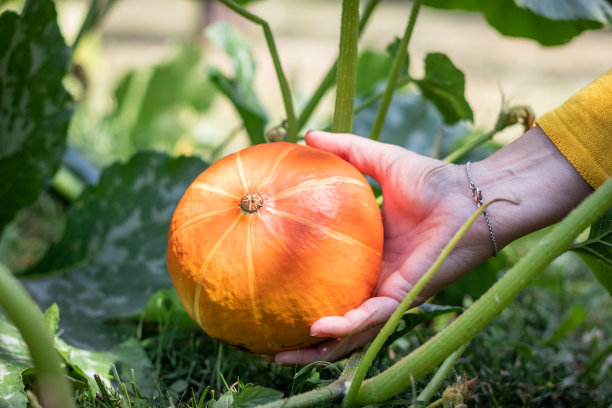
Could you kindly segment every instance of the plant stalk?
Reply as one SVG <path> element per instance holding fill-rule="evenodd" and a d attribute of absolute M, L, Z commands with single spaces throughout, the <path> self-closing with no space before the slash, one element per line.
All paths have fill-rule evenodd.
<path fill-rule="evenodd" d="M 378 140 L 380 136 L 396 85 L 407 54 L 407 49 L 416 21 L 423 0 L 414 0 L 409 19 L 402 39 L 399 46 L 388 78 L 386 87 L 369 137 L 373 140 Z"/>
<path fill-rule="evenodd" d="M 61 364 L 59 356 L 54 347 L 54 340 L 39 308 L 20 284 L 4 266 L 0 264 L 0 304 L 4 309 L 8 317 L 16 326 L 28 347 L 36 370 L 36 377 L 39 388 L 38 393 L 38 398 L 46 408 L 73 408 L 74 404 L 71 388 L 67 380 L 67 375 Z"/>
<path fill-rule="evenodd" d="M 297 121 L 298 129 L 302 129 L 318 105 L 320 101 L 326 93 L 334 84 L 336 80 L 338 59 L 333 64 L 329 69 L 321 82 L 308 101 L 299 115 Z M 371 16 L 374 9 L 381 0 L 370 0 L 365 7 L 359 22 L 358 33 L 358 38 L 361 36 Z"/>
<path fill-rule="evenodd" d="M 348 133 L 352 131 L 353 118 L 354 114 L 354 105 L 356 81 L 356 74 L 358 51 L 359 9 L 359 0 L 343 0 L 342 5 L 341 28 L 339 50 L 339 55 L 337 67 L 337 86 L 334 117 L 332 131 L 338 133 Z"/>
<path fill-rule="evenodd" d="M 410 384 L 412 379 L 417 379 L 423 376 L 460 346 L 469 341 L 507 307 L 509 303 L 521 293 L 537 276 L 544 268 L 565 251 L 577 236 L 612 207 L 612 179 L 609 179 L 563 220 L 559 223 L 508 272 L 465 312 L 444 330 L 384 372 L 364 382 L 360 389 L 356 402 L 361 405 L 366 405 L 387 400 Z"/>
<path fill-rule="evenodd" d="M 263 30 L 265 39 L 272 59 L 279 84 L 284 105 L 287 123 L 287 131 L 288 141 L 295 143 L 297 140 L 297 134 L 298 128 L 297 123 L 290 86 L 282 67 L 274 38 L 269 24 L 263 19 L 253 14 L 233 0 L 219 0 L 223 4 L 246 19 L 261 26 Z"/>
<path fill-rule="evenodd" d="M 71 47 L 71 59 L 83 36 L 100 22 L 117 0 L 106 0 L 106 4 L 100 5 L 100 0 L 92 0 L 87 13 L 75 38 Z"/>
<path fill-rule="evenodd" d="M 438 369 L 433 377 L 417 398 L 418 403 L 428 404 L 435 393 L 440 387 L 457 361 L 466 349 L 469 344 L 469 342 L 463 345 L 457 350 L 447 357 Z M 418 408 L 416 404 L 412 404 L 409 408 Z"/>
<path fill-rule="evenodd" d="M 261 406 L 258 408 L 294 408 L 317 407 L 329 405 L 335 402 L 339 402 L 346 393 L 347 384 L 350 384 L 361 361 L 364 355 L 363 349 L 353 352 L 348 360 L 342 373 L 338 379 L 331 384 L 324 387 L 276 401 Z"/>
<path fill-rule="evenodd" d="M 405 312 L 409 309 L 420 292 L 431 279 L 435 273 L 454 248 L 461 238 L 474 222 L 486 209 L 493 201 L 491 201 L 478 208 L 468 219 L 454 235 L 444 248 L 436 260 L 423 276 L 422 276 L 404 298 L 368 348 L 353 379 L 351 385 L 343 402 L 343 406 L 348 407 L 353 407 L 356 402 L 360 404 L 357 399 L 360 392 L 360 388 L 369 368 L 380 350 L 386 341 L 396 328 Z"/>

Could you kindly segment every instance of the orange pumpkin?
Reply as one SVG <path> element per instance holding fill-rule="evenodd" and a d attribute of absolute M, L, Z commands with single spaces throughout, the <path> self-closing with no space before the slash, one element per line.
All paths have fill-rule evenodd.
<path fill-rule="evenodd" d="M 322 340 L 309 336 L 309 329 L 313 322 L 324 316 L 344 314 L 371 296 L 379 278 L 383 237 L 380 211 L 370 187 L 364 178 L 353 166 L 334 155 L 309 147 L 287 143 L 270 143 L 251 147 L 220 160 L 199 175 L 183 196 L 173 216 L 168 237 L 167 265 L 174 285 L 189 315 L 211 336 L 236 348 L 260 354 L 271 354 L 281 351 L 309 346 Z"/>

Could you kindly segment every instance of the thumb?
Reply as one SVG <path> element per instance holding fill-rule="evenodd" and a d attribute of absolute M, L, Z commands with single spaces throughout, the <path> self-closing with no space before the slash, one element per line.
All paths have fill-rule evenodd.
<path fill-rule="evenodd" d="M 361 172 L 371 176 L 375 179 L 380 182 L 384 179 L 390 163 L 397 159 L 404 150 L 396 146 L 382 143 L 358 136 L 350 134 L 338 134 L 311 130 L 306 133 L 305 140 L 308 145 L 334 154 L 350 163 L 354 166 Z"/>

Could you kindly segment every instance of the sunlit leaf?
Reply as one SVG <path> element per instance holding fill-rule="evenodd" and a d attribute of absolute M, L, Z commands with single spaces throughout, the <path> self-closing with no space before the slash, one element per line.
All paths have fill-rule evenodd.
<path fill-rule="evenodd" d="M 612 20 L 612 6 L 604 0 L 577 0 L 569 1 L 547 0 L 498 0 L 494 1 L 480 0 L 424 0 L 426 5 L 438 8 L 451 9 L 459 9 L 481 12 L 489 24 L 506 36 L 530 38 L 548 46 L 565 44 L 585 30 L 599 29 L 609 25 Z"/>
<path fill-rule="evenodd" d="M 58 169 L 65 148 L 67 127 L 72 113 L 71 99 L 61 84 L 69 62 L 69 53 L 57 26 L 55 6 L 52 0 L 27 1 L 21 16 L 11 12 L 4 12 L 0 18 L 0 173 L 2 177 L 0 188 L 0 232 L 20 209 L 33 202 Z"/>
<path fill-rule="evenodd" d="M 25 408 L 29 405 L 24 392 L 24 385 L 22 379 L 22 371 L 32 366 L 28 348 L 16 327 L 9 321 L 2 308 L 0 308 L 0 408 Z"/>
<path fill-rule="evenodd" d="M 129 318 L 142 310 L 150 296 L 159 289 L 172 287 L 165 265 L 167 232 L 171 217 L 179 199 L 193 179 L 206 168 L 206 164 L 195 158 L 170 158 L 162 154 L 146 152 L 138 154 L 125 164 L 115 164 L 104 171 L 97 186 L 88 187 L 69 212 L 66 230 L 60 242 L 53 244 L 40 262 L 27 272 L 26 276 L 44 276 L 37 279 L 26 279 L 24 283 L 35 299 L 44 309 L 57 301 L 62 314 L 60 325 L 68 342 L 79 347 L 109 347 L 119 344 L 134 332 L 134 327 L 126 325 L 122 319 Z"/>
<path fill-rule="evenodd" d="M 425 63 L 425 75 L 423 79 L 416 81 L 424 96 L 433 102 L 442 114 L 446 123 L 453 124 L 461 120 L 466 120 L 473 121 L 473 113 L 464 95 L 465 85 L 465 78 L 463 72 L 456 67 L 446 55 L 438 53 L 431 53 L 426 56 Z"/>
<path fill-rule="evenodd" d="M 201 51 L 196 44 L 187 43 L 180 47 L 175 55 L 160 64 L 131 71 L 120 80 L 115 91 L 115 108 L 105 119 L 105 123 L 111 130 L 116 140 L 116 149 L 119 157 L 126 159 L 138 151 L 149 149 L 171 152 L 178 139 L 189 130 L 181 119 L 181 113 L 187 109 L 193 112 L 203 112 L 210 107 L 216 93 L 215 88 L 202 71 L 201 63 Z"/>
<path fill-rule="evenodd" d="M 255 68 L 254 60 L 249 46 L 233 27 L 226 23 L 221 22 L 208 27 L 205 35 L 212 40 L 215 45 L 222 49 L 229 55 L 234 71 L 234 76 L 231 78 L 224 74 L 216 67 L 208 67 L 208 76 L 218 89 L 230 100 L 243 122 L 252 144 L 266 143 L 265 129 L 268 119 L 265 111 L 259 102 L 253 87 Z"/>

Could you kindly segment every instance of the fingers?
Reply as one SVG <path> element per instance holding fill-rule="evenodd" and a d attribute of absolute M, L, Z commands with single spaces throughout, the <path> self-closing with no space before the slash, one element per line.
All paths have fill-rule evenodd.
<path fill-rule="evenodd" d="M 350 337 L 351 338 L 329 340 L 310 348 L 281 352 L 274 356 L 274 363 L 285 366 L 303 366 L 318 361 L 335 361 L 348 354 L 352 351 L 366 344 L 375 337 L 382 326 L 377 326 Z"/>
<path fill-rule="evenodd" d="M 332 339 L 310 348 L 278 353 L 275 357 L 275 363 L 283 365 L 304 365 L 316 361 L 332 361 L 336 360 L 373 339 L 398 305 L 397 301 L 391 298 L 383 297 L 375 297 L 368 300 L 356 309 L 349 311 L 343 316 L 337 316 L 325 317 L 315 322 L 311 328 L 311 335 L 319 337 L 331 337 Z"/>
<path fill-rule="evenodd" d="M 386 321 L 398 305 L 398 301 L 389 297 L 375 297 L 367 300 L 357 308 L 348 312 L 343 316 L 333 316 L 321 318 L 312 325 L 311 330 L 311 335 L 318 337 L 324 337 L 341 338 L 367 330 L 371 327 L 379 326 Z"/>
<path fill-rule="evenodd" d="M 309 131 L 305 136 L 306 143 L 310 146 L 333 153 L 347 161 L 357 168 L 361 172 L 370 175 L 380 182 L 385 178 L 386 170 L 390 164 L 400 156 L 405 150 L 395 146 L 378 142 L 365 138 L 349 134 L 335 134 L 319 131 Z"/>

